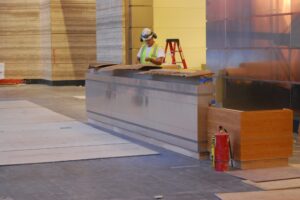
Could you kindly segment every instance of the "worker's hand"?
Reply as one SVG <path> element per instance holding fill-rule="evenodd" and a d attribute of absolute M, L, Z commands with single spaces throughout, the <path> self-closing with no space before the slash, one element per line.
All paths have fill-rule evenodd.
<path fill-rule="evenodd" d="M 145 60 L 147 62 L 152 62 L 152 58 L 148 57 L 146 57 Z"/>

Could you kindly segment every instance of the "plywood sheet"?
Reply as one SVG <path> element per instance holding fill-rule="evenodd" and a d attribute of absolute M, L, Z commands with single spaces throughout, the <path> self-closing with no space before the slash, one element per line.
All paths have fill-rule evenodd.
<path fill-rule="evenodd" d="M 134 65 L 115 65 L 103 68 L 102 67 L 99 71 L 103 72 L 107 71 L 120 70 L 135 70 L 152 69 L 158 69 L 162 67 L 151 64 L 147 65 L 141 64 L 136 64 Z"/>
<path fill-rule="evenodd" d="M 52 111 L 30 102 L 24 101 L 0 101 L 0 165 L 7 165 L 24 164 L 75 160 L 117 157 L 158 154 L 156 152 L 130 142 L 94 128 Z"/>
<path fill-rule="evenodd" d="M 288 166 L 289 161 L 288 158 L 280 158 L 276 159 L 268 159 L 264 160 L 246 161 L 235 161 L 235 167 L 246 170 L 246 169 L 250 170 L 248 169 L 268 168 L 280 167 L 284 167 Z"/>
<path fill-rule="evenodd" d="M 8 124 L 15 125 L 20 124 L 18 125 L 27 124 L 33 124 L 51 122 L 70 121 L 74 120 L 70 118 L 63 115 L 61 115 L 45 108 L 34 107 L 32 108 L 14 108 L 6 109 L 0 113 L 0 123 L 3 124 Z"/>
<path fill-rule="evenodd" d="M 75 129 L 69 128 L 62 128 L 64 129 L 50 130 L 23 130 L 25 129 L 14 131 L 1 131 L 0 134 L 1 139 L 0 144 L 0 152 L 31 150 L 32 148 L 37 149 L 63 148 L 85 146 L 94 146 L 130 143 L 127 141 L 116 137 L 112 137 L 111 135 L 95 131 L 91 132 L 84 130 L 79 131 Z"/>
<path fill-rule="evenodd" d="M 155 152 L 135 144 L 129 143 L 125 144 L 113 144 L 105 145 L 85 146 L 69 147 L 42 149 L 33 149 L 21 150 L 6 152 L 0 152 L 0 165 L 9 165 L 24 164 L 43 163 L 48 162 L 69 161 L 80 160 L 95 159 L 117 157 L 123 157 L 134 156 L 149 155 L 158 154 Z"/>
<path fill-rule="evenodd" d="M 95 133 L 108 134 L 108 133 L 102 131 L 80 122 L 72 120 L 73 121 L 49 122 L 32 125 L 33 124 L 22 124 L 22 130 L 29 132 L 34 131 L 39 131 L 43 132 L 49 130 L 47 131 L 52 131 L 67 130 L 65 129 L 71 130 L 75 130 L 83 133 L 87 133 L 87 132 L 91 134 Z M 4 124 L 0 123 L 0 132 L 4 133 L 7 132 L 15 132 L 20 131 L 20 127 L 16 126 L 12 126 L 9 124 Z"/>
<path fill-rule="evenodd" d="M 38 106 L 38 105 L 28 101 L 19 100 L 21 101 L 0 101 L 0 109 L 4 109 L 17 108 L 36 108 L 41 106 Z M 0 111 L 3 112 L 5 111 Z"/>
<path fill-rule="evenodd" d="M 299 200 L 300 194 L 300 189 L 289 189 L 291 190 L 287 190 L 267 191 L 251 192 L 231 193 L 222 193 L 215 195 L 222 200 L 242 200 L 240 199 L 247 200 Z"/>
<path fill-rule="evenodd" d="M 286 180 L 272 181 L 256 183 L 248 180 L 244 180 L 243 182 L 254 186 L 264 190 L 272 190 L 289 189 L 300 188 L 300 179 L 288 179 Z"/>
<path fill-rule="evenodd" d="M 6 69 L 5 74 L 7 79 L 41 78 L 41 72 L 42 68 L 40 62 L 40 0 L 33 0 L 29 1 L 25 0 L 14 0 L 10 1 L 0 1 L 0 20 L 1 18 L 0 27 L 0 61 L 6 63 Z"/>
<path fill-rule="evenodd" d="M 250 181 L 257 182 L 271 181 L 278 180 L 291 179 L 300 178 L 300 170 L 299 168 L 291 167 L 281 167 L 279 168 L 257 169 L 249 170 L 240 170 L 227 172 L 228 174 L 245 179 L 252 180 Z"/>
<path fill-rule="evenodd" d="M 85 100 L 87 98 L 84 96 L 73 96 L 74 98 L 82 100 Z"/>
<path fill-rule="evenodd" d="M 207 70 L 193 70 L 185 69 L 187 70 L 181 69 L 153 69 L 155 70 L 145 71 L 147 72 L 142 72 L 142 74 L 162 75 L 169 76 L 189 77 L 193 77 L 208 76 L 212 76 L 213 74 L 211 71 Z"/>
<path fill-rule="evenodd" d="M 300 168 L 300 164 L 290 164 L 291 167 Z"/>

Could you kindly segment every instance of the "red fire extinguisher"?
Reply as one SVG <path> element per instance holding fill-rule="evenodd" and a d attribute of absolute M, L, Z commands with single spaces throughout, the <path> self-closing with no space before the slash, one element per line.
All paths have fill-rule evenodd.
<path fill-rule="evenodd" d="M 218 171 L 226 171 L 228 170 L 229 156 L 230 151 L 229 140 L 229 135 L 226 130 L 221 126 L 219 127 L 219 131 L 216 135 L 215 133 L 214 158 L 214 162 L 215 170 Z"/>

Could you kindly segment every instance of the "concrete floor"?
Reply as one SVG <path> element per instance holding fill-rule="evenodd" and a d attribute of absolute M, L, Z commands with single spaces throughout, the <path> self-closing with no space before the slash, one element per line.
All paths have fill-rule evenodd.
<path fill-rule="evenodd" d="M 218 173 L 211 169 L 209 161 L 200 161 L 157 147 L 137 141 L 130 140 L 161 153 L 159 155 L 123 158 L 102 159 L 83 161 L 62 162 L 54 163 L 12 166 L 6 166 L 0 167 L 0 200 L 4 199 L 9 200 L 148 200 L 153 199 L 157 195 L 163 195 L 165 200 L 210 200 L 219 199 L 214 196 L 214 193 L 225 192 L 233 192 L 250 191 L 259 190 L 252 186 L 247 185 L 240 180 L 225 173 Z M 57 112 L 73 118 L 83 122 L 86 122 L 85 107 L 85 101 L 72 97 L 77 96 L 84 95 L 84 87 L 51 87 L 40 85 L 25 85 L 23 86 L 0 86 L 0 100 L 28 100 Z M 297 163 L 297 158 L 292 161 Z"/>

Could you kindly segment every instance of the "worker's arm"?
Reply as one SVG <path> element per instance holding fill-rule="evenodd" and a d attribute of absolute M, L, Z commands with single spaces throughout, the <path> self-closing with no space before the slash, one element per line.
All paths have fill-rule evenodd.
<path fill-rule="evenodd" d="M 140 59 L 140 57 L 137 57 L 136 64 L 141 64 Z"/>
<path fill-rule="evenodd" d="M 163 62 L 164 57 L 154 58 L 149 58 L 149 57 L 145 59 L 145 61 L 150 62 L 156 65 L 161 65 Z"/>

